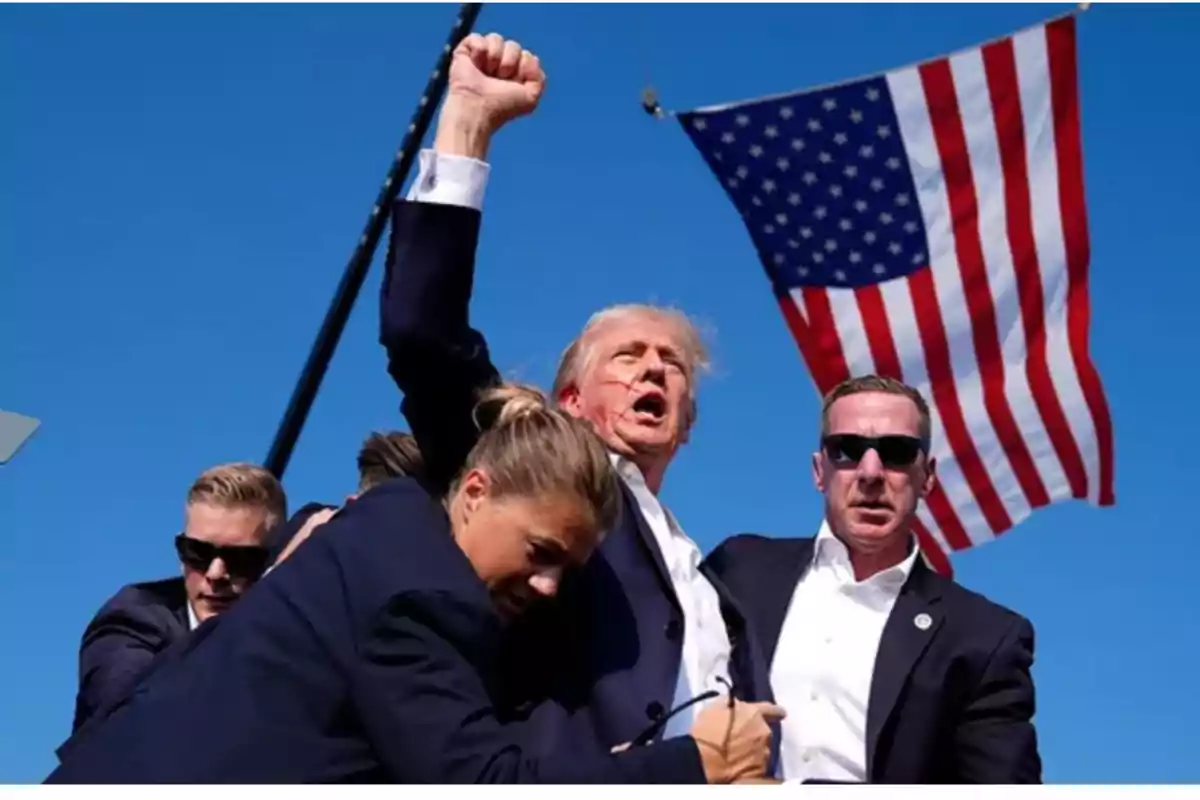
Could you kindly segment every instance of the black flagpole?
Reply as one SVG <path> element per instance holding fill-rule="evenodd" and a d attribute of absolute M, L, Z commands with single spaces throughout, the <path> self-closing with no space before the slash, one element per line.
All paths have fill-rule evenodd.
<path fill-rule="evenodd" d="M 364 230 L 340 280 L 335 294 L 274 438 L 264 466 L 278 478 L 282 478 L 357 297 L 364 282 L 376 249 L 390 215 L 389 211 L 407 177 L 448 83 L 448 73 L 452 52 L 470 32 L 482 8 L 483 3 L 463 3 L 451 32 L 373 207 Z"/>

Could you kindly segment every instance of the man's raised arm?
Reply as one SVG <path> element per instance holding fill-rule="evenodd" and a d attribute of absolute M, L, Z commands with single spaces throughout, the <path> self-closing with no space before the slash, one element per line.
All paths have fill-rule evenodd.
<path fill-rule="evenodd" d="M 405 396 L 401 408 L 422 451 L 431 487 L 444 490 L 462 465 L 478 434 L 471 414 L 479 391 L 499 379 L 482 335 L 469 326 L 469 309 L 482 204 L 489 172 L 486 156 L 492 135 L 510 120 L 532 112 L 539 100 L 546 80 L 536 57 L 515 42 L 503 40 L 500 36 L 471 34 L 456 49 L 451 63 L 447 96 L 440 113 L 434 149 L 420 153 L 420 170 L 406 200 L 397 202 L 392 211 L 391 238 L 381 295 L 380 340 L 387 351 L 389 373 Z"/>

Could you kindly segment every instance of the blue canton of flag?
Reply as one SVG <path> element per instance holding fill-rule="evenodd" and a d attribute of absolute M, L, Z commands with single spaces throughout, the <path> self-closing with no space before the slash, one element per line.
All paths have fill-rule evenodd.
<path fill-rule="evenodd" d="M 736 106 L 721 110 L 681 114 L 681 122 L 743 216 L 763 264 L 777 289 L 804 285 L 854 287 L 902 276 L 927 263 L 928 243 L 895 111 L 884 78 L 872 78 L 823 90 Z"/>

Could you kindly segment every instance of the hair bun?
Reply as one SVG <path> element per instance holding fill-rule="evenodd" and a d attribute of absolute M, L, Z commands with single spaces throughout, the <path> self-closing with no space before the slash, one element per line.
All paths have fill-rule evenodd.
<path fill-rule="evenodd" d="M 481 394 L 475 410 L 475 421 L 480 430 L 508 426 L 520 419 L 545 412 L 550 409 L 546 396 L 535 387 L 523 384 L 505 383 L 486 390 Z"/>

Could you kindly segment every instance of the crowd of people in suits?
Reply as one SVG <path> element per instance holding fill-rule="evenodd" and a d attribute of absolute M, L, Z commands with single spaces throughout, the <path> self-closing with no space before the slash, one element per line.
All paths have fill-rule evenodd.
<path fill-rule="evenodd" d="M 252 464 L 226 464 L 202 473 L 187 495 L 184 531 L 175 540 L 183 577 L 124 587 L 103 606 L 84 632 L 74 728 L 49 783 L 539 782 L 564 783 L 1028 783 L 1041 781 L 1032 676 L 1033 630 L 1028 620 L 935 572 L 923 560 L 911 529 L 918 504 L 936 481 L 929 407 L 917 390 L 889 377 L 860 375 L 825 396 L 812 478 L 824 498 L 825 518 L 812 538 L 733 535 L 705 557 L 659 496 L 668 467 L 687 441 L 697 414 L 697 383 L 708 359 L 701 338 L 685 314 L 654 306 L 622 305 L 597 312 L 567 347 L 549 393 L 504 382 L 469 314 L 491 138 L 503 125 L 536 109 L 546 84 L 539 59 L 510 39 L 472 34 L 455 50 L 435 140 L 406 199 L 394 204 L 379 331 L 410 433 L 373 433 L 359 453 L 360 485 L 340 507 L 309 503 L 288 519 L 285 493 L 273 475 Z"/>

